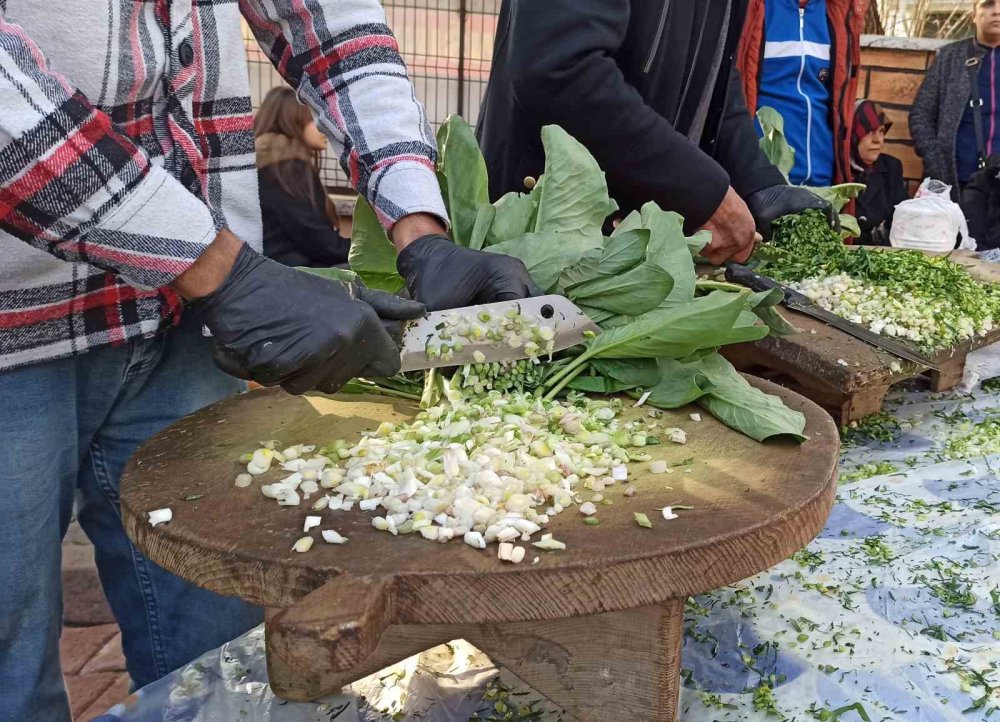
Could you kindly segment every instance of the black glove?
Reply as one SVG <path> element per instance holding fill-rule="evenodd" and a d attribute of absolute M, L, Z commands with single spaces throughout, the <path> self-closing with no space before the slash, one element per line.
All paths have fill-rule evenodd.
<path fill-rule="evenodd" d="M 404 279 L 412 297 L 422 302 L 432 311 L 525 298 L 542 294 L 535 285 L 522 261 L 514 257 L 480 251 L 458 246 L 446 237 L 439 235 L 427 235 L 419 238 L 404 249 L 398 256 L 397 269 Z"/>
<path fill-rule="evenodd" d="M 279 385 L 291 394 L 302 394 L 314 388 L 332 394 L 355 376 L 389 377 L 400 370 L 400 351 L 384 327 L 381 319 L 400 320 L 420 318 L 426 311 L 424 305 L 355 284 L 342 284 L 288 267 L 264 257 L 244 246 L 227 278 L 216 292 L 191 303 L 215 338 L 214 362 L 229 374 L 267 386 Z"/>
<path fill-rule="evenodd" d="M 798 214 L 810 209 L 821 210 L 827 217 L 831 226 L 838 231 L 840 230 L 839 217 L 829 202 L 821 198 L 804 187 L 789 185 L 776 185 L 755 192 L 745 199 L 756 223 L 757 229 L 765 240 L 770 240 L 772 232 L 772 222 L 784 216 Z"/>

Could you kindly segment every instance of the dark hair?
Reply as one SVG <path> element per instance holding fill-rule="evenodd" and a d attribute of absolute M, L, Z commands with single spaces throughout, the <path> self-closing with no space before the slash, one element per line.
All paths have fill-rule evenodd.
<path fill-rule="evenodd" d="M 254 122 L 254 137 L 258 138 L 265 134 L 280 134 L 290 139 L 304 150 L 311 159 L 314 173 L 296 173 L 285 163 L 274 163 L 270 169 L 278 185 L 288 195 L 306 197 L 315 205 L 317 186 L 322 192 L 322 196 L 325 200 L 324 207 L 317 209 L 324 212 L 335 229 L 339 227 L 339 220 L 334 207 L 323 189 L 318 170 L 321 157 L 320 152 L 309 150 L 304 139 L 305 127 L 314 120 L 310 108 L 299 102 L 293 89 L 287 86 L 279 86 L 273 88 L 267 93 L 258 110 Z"/>

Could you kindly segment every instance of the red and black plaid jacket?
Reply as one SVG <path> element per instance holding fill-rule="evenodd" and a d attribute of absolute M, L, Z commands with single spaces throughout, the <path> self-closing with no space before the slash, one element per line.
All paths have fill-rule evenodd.
<path fill-rule="evenodd" d="M 178 320 L 182 303 L 166 286 L 193 263 L 224 225 L 259 250 L 261 240 L 249 86 L 240 18 L 244 18 L 275 67 L 314 111 L 356 187 L 377 210 L 386 228 L 410 212 L 445 213 L 434 174 L 435 142 L 378 0 L 0 0 L 0 370 L 71 355 L 158 331 Z"/>

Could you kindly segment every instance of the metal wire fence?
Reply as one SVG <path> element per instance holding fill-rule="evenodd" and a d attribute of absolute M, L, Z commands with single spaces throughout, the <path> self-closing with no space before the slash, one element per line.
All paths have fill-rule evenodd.
<path fill-rule="evenodd" d="M 424 105 L 434 130 L 451 114 L 460 114 L 473 124 L 477 119 L 491 64 L 494 39 L 501 0 L 382 0 L 389 24 L 397 38 L 418 97 Z M 269 89 L 284 82 L 261 52 L 247 29 L 245 33 L 250 71 L 251 95 L 255 110 Z M 347 178 L 333 154 L 325 154 L 320 173 L 328 188 L 334 192 L 350 191 Z"/>

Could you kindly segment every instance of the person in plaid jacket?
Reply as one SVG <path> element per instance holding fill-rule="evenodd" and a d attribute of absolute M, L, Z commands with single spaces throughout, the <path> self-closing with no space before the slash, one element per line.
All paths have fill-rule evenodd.
<path fill-rule="evenodd" d="M 61 617 L 60 544 L 77 502 L 78 521 L 94 544 L 101 583 L 121 627 L 128 672 L 140 687 L 261 622 L 260 610 L 198 589 L 157 567 L 130 544 L 120 523 L 118 485 L 124 463 L 144 440 L 175 420 L 244 387 L 238 376 L 299 393 L 315 388 L 332 393 L 354 375 L 391 375 L 399 369 L 398 351 L 381 320 L 413 318 L 426 310 L 523 297 L 536 290 L 519 260 L 456 247 L 445 235 L 446 214 L 434 173 L 435 143 L 378 0 L 59 0 L 0 0 L 0 387 L 3 454 L 0 458 L 0 579 L 0 721 L 70 720 L 59 664 Z M 261 231 L 242 20 L 300 100 L 310 107 L 360 193 L 371 203 L 399 251 L 398 264 L 414 302 L 338 284 L 282 266 L 259 255 Z"/>

